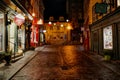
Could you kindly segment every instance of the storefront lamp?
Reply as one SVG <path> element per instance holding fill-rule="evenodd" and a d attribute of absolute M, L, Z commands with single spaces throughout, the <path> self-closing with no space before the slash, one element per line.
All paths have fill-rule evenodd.
<path fill-rule="evenodd" d="M 35 17 L 35 13 L 32 13 L 32 16 Z"/>
<path fill-rule="evenodd" d="M 43 20 L 41 19 L 40 18 L 37 22 L 37 24 L 42 25 L 43 24 Z"/>

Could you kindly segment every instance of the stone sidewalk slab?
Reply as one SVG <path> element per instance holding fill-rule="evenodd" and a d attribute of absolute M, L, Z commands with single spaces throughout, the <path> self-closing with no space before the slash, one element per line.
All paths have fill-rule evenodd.
<path fill-rule="evenodd" d="M 36 52 L 36 48 L 35 51 L 30 50 L 24 53 L 23 59 L 22 57 L 20 60 L 19 60 L 13 63 L 11 63 L 11 66 L 4 66 L 5 64 L 6 63 L 0 64 L 0 80 L 9 80 L 21 69 L 28 63 L 29 63 L 30 60 L 35 57 L 38 51 L 39 49 L 39 51 L 43 49 L 45 47 L 38 47 Z"/>

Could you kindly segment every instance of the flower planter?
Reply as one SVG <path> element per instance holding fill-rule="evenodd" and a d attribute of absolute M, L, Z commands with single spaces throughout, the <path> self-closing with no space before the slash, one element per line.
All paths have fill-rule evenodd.
<path fill-rule="evenodd" d="M 12 51 L 8 51 L 6 52 L 2 52 L 2 53 L 4 57 L 5 62 L 6 62 L 5 66 L 9 66 L 11 61 L 11 59 Z"/>
<path fill-rule="evenodd" d="M 112 52 L 111 50 L 105 50 L 104 53 L 104 60 L 106 61 L 110 61 L 113 53 Z"/>
<path fill-rule="evenodd" d="M 5 55 L 4 59 L 6 62 L 5 66 L 8 66 L 12 64 L 10 64 L 11 60 L 11 55 Z"/>
<path fill-rule="evenodd" d="M 110 61 L 111 57 L 110 55 L 104 55 L 104 60 L 106 61 Z"/>

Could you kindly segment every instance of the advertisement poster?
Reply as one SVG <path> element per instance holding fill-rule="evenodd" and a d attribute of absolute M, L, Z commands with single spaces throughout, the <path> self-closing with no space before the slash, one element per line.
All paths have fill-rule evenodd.
<path fill-rule="evenodd" d="M 112 31 L 112 26 L 107 26 L 109 27 L 105 27 L 103 30 L 103 34 L 104 44 L 104 49 L 113 49 L 113 44 Z"/>

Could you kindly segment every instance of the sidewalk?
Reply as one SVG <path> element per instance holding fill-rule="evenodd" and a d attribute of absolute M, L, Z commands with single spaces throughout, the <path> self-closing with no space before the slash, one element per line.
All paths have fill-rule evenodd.
<path fill-rule="evenodd" d="M 96 63 L 105 67 L 111 70 L 117 74 L 120 75 L 120 60 L 116 61 L 115 60 L 105 61 L 103 56 L 99 55 L 99 54 L 91 52 L 83 52 L 88 54 L 84 54 L 87 56 Z"/>
<path fill-rule="evenodd" d="M 13 76 L 21 69 L 33 58 L 34 58 L 38 51 L 39 49 L 39 51 L 43 49 L 45 47 L 43 46 L 41 47 L 39 47 L 35 49 L 35 51 L 30 50 L 30 51 L 25 52 L 23 58 L 22 58 L 19 60 L 13 63 L 11 63 L 11 66 L 5 66 L 4 67 L 5 63 L 0 64 L 0 80 L 11 80 L 9 79 L 13 77 L 11 76 Z"/>

